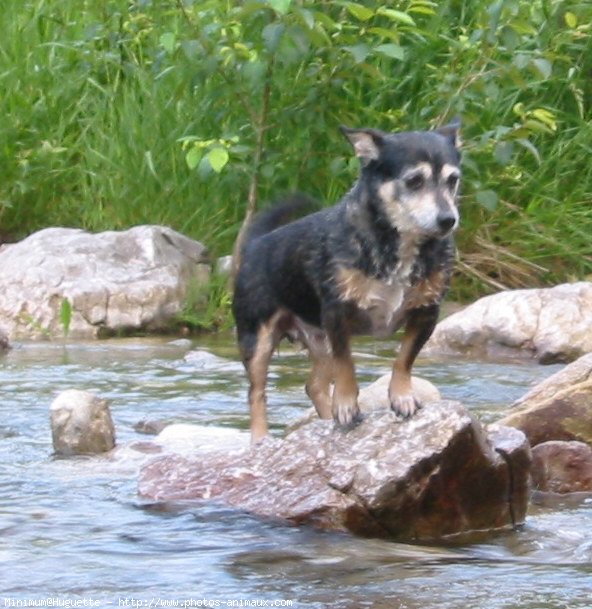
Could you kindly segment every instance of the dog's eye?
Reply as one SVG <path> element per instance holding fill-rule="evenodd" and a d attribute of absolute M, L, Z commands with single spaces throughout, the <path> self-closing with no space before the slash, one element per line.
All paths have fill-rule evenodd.
<path fill-rule="evenodd" d="M 446 183 L 448 188 L 450 191 L 454 191 L 456 188 L 459 182 L 459 176 L 454 174 L 452 174 L 446 179 Z"/>
<path fill-rule="evenodd" d="M 405 179 L 405 183 L 406 187 L 410 190 L 420 190 L 425 184 L 425 176 L 420 173 L 411 176 Z"/>

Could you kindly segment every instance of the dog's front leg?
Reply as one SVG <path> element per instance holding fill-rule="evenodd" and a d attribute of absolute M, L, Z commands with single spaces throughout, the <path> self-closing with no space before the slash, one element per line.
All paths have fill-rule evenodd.
<path fill-rule="evenodd" d="M 330 342 L 333 359 L 334 388 L 332 400 L 332 412 L 335 422 L 344 427 L 349 427 L 360 422 L 361 418 L 357 401 L 358 393 L 358 388 L 355 375 L 355 369 L 350 348 L 350 333 L 343 310 L 339 306 L 324 312 L 323 319 L 323 325 Z"/>
<path fill-rule="evenodd" d="M 413 396 L 411 382 L 411 372 L 413 364 L 419 352 L 432 333 L 437 322 L 439 311 L 438 304 L 410 311 L 405 326 L 405 331 L 399 352 L 393 366 L 393 371 L 389 387 L 389 397 L 392 410 L 405 418 L 411 417 L 422 404 Z"/>

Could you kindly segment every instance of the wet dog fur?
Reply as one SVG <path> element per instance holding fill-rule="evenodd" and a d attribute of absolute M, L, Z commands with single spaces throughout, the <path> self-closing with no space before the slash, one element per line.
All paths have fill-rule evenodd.
<path fill-rule="evenodd" d="M 460 177 L 459 124 L 453 123 L 435 131 L 387 133 L 372 129 L 342 129 L 362 164 L 359 176 L 352 189 L 334 206 L 296 219 L 311 202 L 298 195 L 257 216 L 246 232 L 240 248 L 240 264 L 235 280 L 233 306 L 240 352 L 248 377 L 252 440 L 256 442 L 268 433 L 265 390 L 269 361 L 282 337 L 301 342 L 308 350 L 312 364 L 306 390 L 321 418 L 334 418 L 338 425 L 348 429 L 361 419 L 357 402 L 358 389 L 350 347 L 351 335 L 389 336 L 403 326 L 404 333 L 388 389 L 391 408 L 402 417 L 409 417 L 421 406 L 411 393 L 411 370 L 415 359 L 436 325 L 441 300 L 448 287 L 454 255 L 452 234 L 459 221 L 457 202 Z"/>

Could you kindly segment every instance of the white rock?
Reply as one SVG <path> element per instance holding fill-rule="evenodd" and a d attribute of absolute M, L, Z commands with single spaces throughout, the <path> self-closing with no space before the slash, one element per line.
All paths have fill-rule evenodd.
<path fill-rule="evenodd" d="M 109 408 L 106 401 L 88 392 L 72 389 L 61 392 L 50 406 L 50 414 L 53 444 L 55 453 L 60 455 L 91 454 L 106 452 L 114 448 L 115 444 L 115 431 Z"/>
<path fill-rule="evenodd" d="M 228 453 L 238 449 L 244 449 L 250 445 L 250 432 L 236 430 L 236 429 L 188 424 L 173 424 L 165 427 L 157 436 L 154 441 L 167 452 L 189 456 L 221 451 L 221 452 Z"/>
<path fill-rule="evenodd" d="M 217 259 L 215 267 L 215 272 L 220 275 L 230 275 L 232 271 L 232 266 L 233 260 L 231 255 L 227 255 L 221 257 Z"/>
<path fill-rule="evenodd" d="M 358 398 L 359 405 L 362 412 L 373 410 L 377 408 L 390 408 L 390 401 L 388 395 L 388 390 L 391 378 L 391 373 L 384 375 L 369 385 L 361 389 Z M 428 380 L 413 376 L 411 380 L 413 396 L 423 404 L 441 400 L 441 395 L 438 389 Z"/>
<path fill-rule="evenodd" d="M 68 300 L 72 309 L 69 336 L 73 338 L 93 338 L 103 329 L 111 333 L 133 329 L 157 329 L 165 326 L 182 307 L 188 285 L 192 282 L 206 282 L 209 275 L 205 246 L 166 227 L 156 226 L 139 226 L 122 232 L 111 231 L 93 234 L 78 229 L 48 228 L 0 251 L 0 323 L 10 339 L 19 338 L 61 337 L 65 333 L 59 313 L 64 299 Z"/>
<path fill-rule="evenodd" d="M 445 319 L 439 323 L 426 347 L 427 352 L 439 351 L 461 353 L 476 353 L 490 355 L 526 355 L 535 358 L 544 363 L 559 361 L 571 361 L 592 350 L 592 282 L 580 282 L 571 284 L 562 284 L 553 288 L 509 291 L 485 297 Z"/>

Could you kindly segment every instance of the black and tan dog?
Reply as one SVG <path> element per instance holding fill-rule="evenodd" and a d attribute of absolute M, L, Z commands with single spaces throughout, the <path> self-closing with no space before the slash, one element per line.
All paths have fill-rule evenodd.
<path fill-rule="evenodd" d="M 451 235 L 460 220 L 456 205 L 460 175 L 458 123 L 433 131 L 388 134 L 374 129 L 343 129 L 361 162 L 361 174 L 349 193 L 337 205 L 287 223 L 308 201 L 298 196 L 255 217 L 241 245 L 240 265 L 236 278 L 233 306 L 240 350 L 250 383 L 249 395 L 252 441 L 262 438 L 268 432 L 265 388 L 269 361 L 280 340 L 285 337 L 302 342 L 310 353 L 312 368 L 306 389 L 321 418 L 332 418 L 344 428 L 358 422 L 357 387 L 349 340 L 353 334 L 388 336 L 404 325 L 405 331 L 389 387 L 390 406 L 396 413 L 409 418 L 420 406 L 411 392 L 411 369 L 416 356 L 433 331 L 438 315 L 440 302 L 449 284 L 454 248 Z"/>

